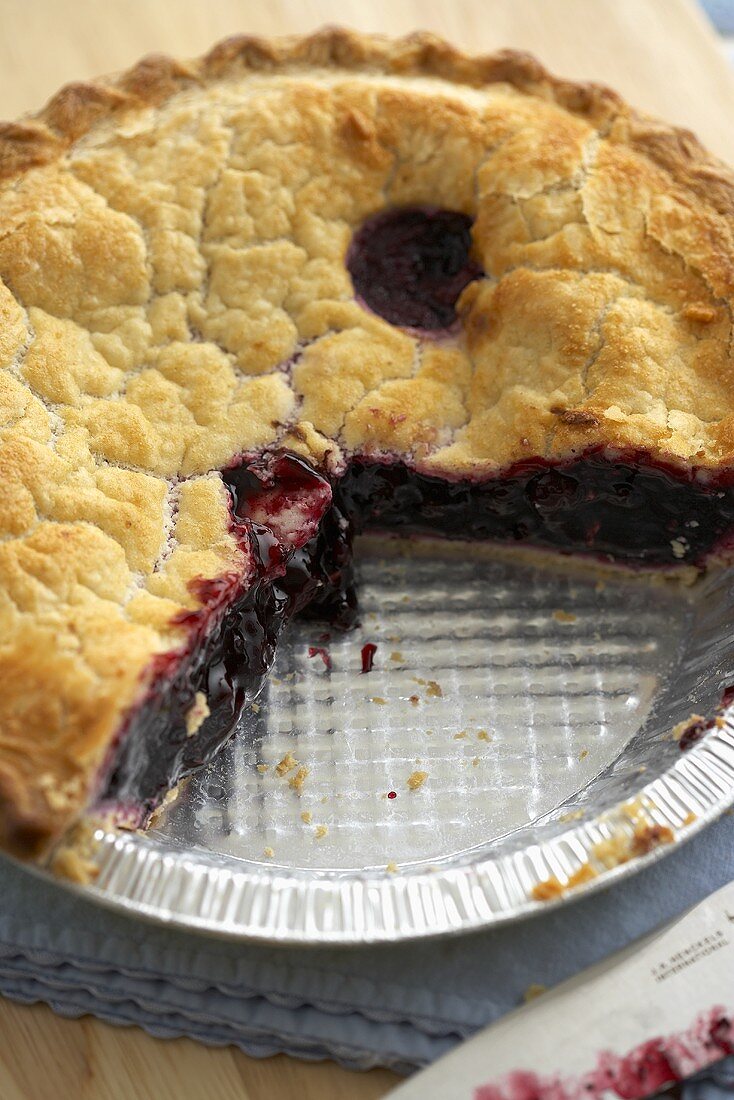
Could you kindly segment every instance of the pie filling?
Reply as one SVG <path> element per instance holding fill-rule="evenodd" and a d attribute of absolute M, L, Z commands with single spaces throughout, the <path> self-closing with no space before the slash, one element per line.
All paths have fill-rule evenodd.
<path fill-rule="evenodd" d="M 420 472 L 404 460 L 387 457 L 354 457 L 338 477 L 330 479 L 297 456 L 282 453 L 246 460 L 222 473 L 232 500 L 232 525 L 250 564 L 248 575 L 201 583 L 198 593 L 204 608 L 181 617 L 190 639 L 184 651 L 155 659 L 148 695 L 129 718 L 108 758 L 99 803 L 127 825 L 142 825 L 168 789 L 209 760 L 230 736 L 244 709 L 255 699 L 273 662 L 278 636 L 289 619 L 299 613 L 347 630 L 357 620 L 352 552 L 353 536 L 369 529 L 397 535 L 482 540 L 547 548 L 640 568 L 701 566 L 712 551 L 725 547 L 734 534 L 734 480 L 651 461 L 644 452 L 612 452 L 599 446 L 563 463 L 533 457 L 485 479 L 447 479 Z M 356 293 L 366 306 L 392 323 L 440 336 L 456 325 L 456 300 L 468 283 L 483 273 L 470 256 L 471 221 L 465 214 L 428 207 L 388 210 L 371 217 L 354 236 L 346 259 Z"/>
<path fill-rule="evenodd" d="M 306 615 L 346 630 L 357 618 L 352 549 L 354 535 L 370 530 L 389 534 L 480 540 L 546 548 L 639 568 L 701 566 L 712 551 L 723 548 L 734 532 L 734 485 L 720 481 L 707 484 L 698 475 L 651 462 L 635 452 L 611 457 L 598 449 L 563 464 L 538 458 L 519 463 L 500 475 L 480 481 L 448 480 L 421 473 L 403 461 L 354 457 L 341 476 L 330 481 L 299 456 L 282 454 L 246 462 L 222 473 L 232 497 L 233 527 L 250 550 L 255 572 L 244 586 L 234 578 L 201 583 L 205 609 L 182 617 L 181 622 L 192 627 L 192 641 L 184 653 L 158 659 L 153 686 L 120 735 L 101 801 L 124 824 L 141 825 L 169 788 L 212 758 L 230 736 L 242 712 L 257 696 L 272 664 L 279 634 L 293 615 Z M 206 697 L 206 716 L 192 732 L 190 716 L 198 698 Z"/>
<path fill-rule="evenodd" d="M 482 275 L 482 268 L 470 258 L 472 218 L 464 214 L 433 207 L 407 207 L 383 211 L 368 219 L 354 236 L 345 261 L 358 298 L 374 312 L 393 324 L 426 332 L 439 332 L 451 329 L 457 321 L 456 302 L 467 284 Z"/>

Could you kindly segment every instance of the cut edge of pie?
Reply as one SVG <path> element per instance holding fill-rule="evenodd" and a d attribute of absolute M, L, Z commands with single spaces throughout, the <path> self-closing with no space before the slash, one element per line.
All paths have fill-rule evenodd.
<path fill-rule="evenodd" d="M 0 847 L 24 858 L 45 858 L 86 808 L 140 826 L 171 784 L 207 760 L 229 735 L 266 675 L 281 626 L 301 610 L 347 625 L 355 613 L 349 544 L 359 529 L 516 542 L 686 575 L 715 559 L 728 560 L 734 524 L 734 392 L 731 366 L 734 176 L 688 133 L 645 117 L 604 87 L 555 79 L 530 56 L 510 51 L 473 59 L 426 33 L 395 41 L 338 29 L 292 39 L 229 38 L 197 62 L 151 57 L 118 78 L 65 87 L 38 115 L 0 126 L 0 657 Z M 404 287 L 415 285 L 427 307 L 405 314 Z"/>

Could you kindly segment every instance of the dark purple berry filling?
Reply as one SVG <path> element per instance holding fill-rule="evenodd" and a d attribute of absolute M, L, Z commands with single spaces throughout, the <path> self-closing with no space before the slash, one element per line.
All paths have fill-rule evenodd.
<path fill-rule="evenodd" d="M 278 637 L 288 619 L 312 602 L 332 583 L 322 570 L 330 555 L 319 549 L 323 533 L 295 552 L 286 550 L 266 527 L 249 521 L 240 525 L 247 501 L 264 487 L 258 475 L 261 464 L 251 463 L 223 473 L 233 498 L 233 511 L 238 530 L 253 552 L 257 573 L 254 583 L 238 593 L 232 578 L 201 582 L 197 590 L 205 608 L 181 616 L 178 623 L 192 628 L 192 642 L 185 655 L 166 655 L 156 661 L 154 684 L 143 704 L 136 709 L 119 738 L 104 786 L 100 805 L 111 804 L 126 825 L 136 826 L 144 822 L 168 788 L 212 759 L 230 736 L 245 707 L 255 699 L 272 664 Z M 288 456 L 275 463 L 284 494 L 309 487 L 323 497 L 324 478 L 295 456 Z M 192 735 L 186 721 L 198 692 L 204 693 L 210 713 Z M 229 605 L 220 617 L 212 611 L 228 599 Z"/>
<path fill-rule="evenodd" d="M 346 262 L 357 295 L 371 310 L 392 324 L 430 332 L 438 332 L 451 328 L 456 320 L 456 302 L 467 284 L 483 275 L 481 267 L 470 258 L 472 219 L 465 214 L 431 207 L 410 207 L 383 211 L 368 219 L 354 235 Z"/>
<path fill-rule="evenodd" d="M 499 476 L 484 481 L 448 480 L 417 472 L 403 463 L 354 459 L 341 481 L 334 486 L 334 502 L 351 520 L 358 533 L 370 527 L 406 534 L 525 543 L 640 566 L 669 566 L 687 562 L 698 563 L 734 526 L 734 485 L 706 486 L 692 474 L 644 461 L 644 455 L 631 453 L 612 461 L 599 448 L 571 462 L 555 463 L 537 458 L 518 463 Z"/>
<path fill-rule="evenodd" d="M 731 478 L 708 486 L 694 474 L 648 461 L 643 454 L 630 453 L 612 460 L 598 449 L 572 461 L 554 464 L 538 458 L 516 464 L 501 476 L 481 481 L 443 479 L 416 471 L 403 462 L 355 458 L 333 485 L 296 455 L 247 462 L 222 474 L 232 496 L 234 528 L 249 545 L 256 564 L 256 579 L 242 592 L 232 578 L 202 584 L 200 594 L 206 606 L 180 620 L 192 628 L 192 643 L 185 654 L 160 658 L 154 688 L 132 716 L 117 745 L 101 801 L 116 806 L 131 824 L 143 821 L 168 787 L 209 760 L 229 737 L 242 712 L 259 691 L 273 660 L 277 639 L 287 620 L 298 613 L 346 628 L 354 623 L 357 611 L 352 556 L 353 535 L 372 528 L 407 535 L 435 535 L 541 546 L 641 567 L 702 563 L 710 551 L 730 539 L 734 526 L 734 486 Z M 277 539 L 269 528 L 248 518 L 266 493 L 272 512 L 295 497 L 313 503 L 313 536 L 297 549 Z M 197 692 L 205 693 L 210 714 L 190 737 L 186 720 Z M 705 731 L 691 728 L 690 743 Z"/>

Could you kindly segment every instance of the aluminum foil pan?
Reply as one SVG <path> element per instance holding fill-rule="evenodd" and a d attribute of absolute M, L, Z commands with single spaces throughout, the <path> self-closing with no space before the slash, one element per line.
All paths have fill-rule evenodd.
<path fill-rule="evenodd" d="M 464 931 L 514 919 L 602 886 L 669 852 L 734 801 L 734 710 L 730 708 L 701 740 L 683 753 L 676 736 L 692 714 L 712 715 L 734 676 L 734 572 L 720 572 L 691 587 L 637 580 L 510 558 L 470 558 L 433 546 L 416 556 L 364 555 L 358 559 L 362 625 L 350 634 L 325 636 L 323 625 L 299 622 L 288 628 L 269 685 L 222 756 L 190 781 L 146 835 L 98 832 L 98 877 L 85 894 L 136 914 L 213 934 L 305 944 L 376 942 Z M 364 646 L 376 646 L 372 671 L 363 671 Z"/>

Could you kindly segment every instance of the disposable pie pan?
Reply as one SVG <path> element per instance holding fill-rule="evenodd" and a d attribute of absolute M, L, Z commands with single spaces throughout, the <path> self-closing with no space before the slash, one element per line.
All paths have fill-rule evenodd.
<path fill-rule="evenodd" d="M 147 918 L 218 935 L 300 944 L 355 944 L 461 932 L 519 918 L 606 885 L 667 854 L 734 801 L 734 722 L 726 691 L 734 681 L 734 572 L 719 570 L 688 586 L 514 554 L 488 555 L 433 542 L 416 547 L 372 546 L 357 552 L 362 625 L 344 634 L 305 620 L 291 624 L 281 643 L 272 677 L 228 746 L 212 764 L 189 780 L 145 834 L 97 830 L 94 857 L 99 874 L 81 890 L 91 898 Z"/>

